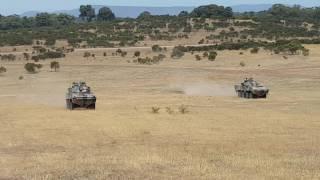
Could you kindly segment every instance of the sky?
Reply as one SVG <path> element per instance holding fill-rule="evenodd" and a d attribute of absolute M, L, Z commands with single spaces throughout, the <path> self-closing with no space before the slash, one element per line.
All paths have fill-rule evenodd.
<path fill-rule="evenodd" d="M 299 4 L 303 6 L 320 6 L 320 0 L 258 0 L 0 0 L 0 14 L 6 15 L 13 14 L 20 14 L 27 11 L 44 11 L 67 10 L 74 9 L 78 7 L 82 4 L 102 5 L 117 6 L 196 6 L 208 4 L 216 4 L 228 6 L 234 5 L 245 4 L 272 4 L 276 3 L 289 4 Z"/>

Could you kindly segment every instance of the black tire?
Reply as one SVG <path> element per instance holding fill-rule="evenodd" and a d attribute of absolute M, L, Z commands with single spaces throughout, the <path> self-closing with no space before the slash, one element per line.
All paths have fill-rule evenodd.
<path fill-rule="evenodd" d="M 248 98 L 251 99 L 253 99 L 253 95 L 250 91 L 248 94 Z"/>
<path fill-rule="evenodd" d="M 75 106 L 71 101 L 70 103 L 70 110 L 72 110 L 76 107 Z"/>
<path fill-rule="evenodd" d="M 70 109 L 70 101 L 68 100 L 66 100 L 66 105 L 67 109 Z"/>
<path fill-rule="evenodd" d="M 95 104 L 93 104 L 89 106 L 88 109 L 96 110 L 95 109 Z"/>

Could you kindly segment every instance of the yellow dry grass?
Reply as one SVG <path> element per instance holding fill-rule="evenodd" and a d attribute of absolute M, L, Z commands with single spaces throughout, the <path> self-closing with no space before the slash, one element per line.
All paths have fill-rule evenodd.
<path fill-rule="evenodd" d="M 61 70 L 56 73 L 49 71 L 49 62 L 44 63 L 45 67 L 39 74 L 28 74 L 24 72 L 23 62 L 4 63 L 8 70 L 6 74 L 0 77 L 0 179 L 320 179 L 320 173 L 320 82 L 319 46 L 309 46 L 311 53 L 309 57 L 295 56 L 286 60 L 279 56 L 264 52 L 254 55 L 247 52 L 239 57 L 239 51 L 221 52 L 214 63 L 206 60 L 196 61 L 193 55 L 188 54 L 180 60 L 167 59 L 158 65 L 140 65 L 126 62 L 132 59 L 133 49 L 126 58 L 112 57 L 109 51 L 107 57 L 102 56 L 103 50 L 95 51 L 97 58 L 91 61 L 81 57 L 83 53 L 78 51 L 61 60 Z M 72 112 L 64 108 L 64 94 L 71 81 L 84 80 L 91 86 L 98 98 L 96 111 L 77 110 Z M 271 88 L 270 97 L 265 100 L 249 100 L 236 98 L 232 86 L 247 76 L 253 76 Z M 183 104 L 189 111 L 185 114 L 181 114 L 178 109 Z M 152 113 L 152 107 L 161 107 L 159 114 Z M 152 52 L 144 50 L 142 54 L 152 56 Z M 184 94 L 190 86 L 192 90 L 192 94 Z M 245 68 L 238 65 L 242 60 L 246 63 Z M 24 76 L 24 80 L 17 80 L 20 75 Z M 172 112 L 168 113 L 168 107 Z"/>

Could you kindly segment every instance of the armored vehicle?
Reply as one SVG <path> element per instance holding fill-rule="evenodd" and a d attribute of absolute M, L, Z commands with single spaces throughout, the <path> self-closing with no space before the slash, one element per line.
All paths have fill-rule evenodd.
<path fill-rule="evenodd" d="M 247 79 L 247 78 L 239 85 L 235 85 L 235 90 L 238 96 L 242 98 L 246 98 L 250 99 L 251 98 L 267 98 L 268 92 L 269 94 L 269 89 L 264 86 L 251 78 Z"/>
<path fill-rule="evenodd" d="M 91 91 L 89 86 L 87 86 L 85 82 L 73 82 L 72 86 L 69 89 L 68 87 L 68 91 L 66 95 L 66 105 L 68 109 L 72 110 L 76 108 L 80 108 L 95 109 L 96 98 L 94 94 Z"/>

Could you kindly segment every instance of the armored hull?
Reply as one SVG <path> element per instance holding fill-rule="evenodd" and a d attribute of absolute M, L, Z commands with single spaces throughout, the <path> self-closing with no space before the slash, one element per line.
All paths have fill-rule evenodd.
<path fill-rule="evenodd" d="M 84 82 L 81 82 L 77 83 L 73 83 L 72 87 L 68 89 L 68 91 L 66 95 L 66 105 L 68 109 L 72 110 L 76 108 L 80 108 L 95 109 L 96 100 L 96 96 L 91 92 L 90 87 L 88 87 Z"/>
<path fill-rule="evenodd" d="M 247 79 L 239 85 L 235 85 L 235 90 L 238 96 L 238 97 L 251 99 L 254 98 L 267 98 L 268 92 L 269 94 L 269 89 L 251 78 L 249 79 Z"/>

